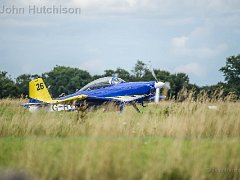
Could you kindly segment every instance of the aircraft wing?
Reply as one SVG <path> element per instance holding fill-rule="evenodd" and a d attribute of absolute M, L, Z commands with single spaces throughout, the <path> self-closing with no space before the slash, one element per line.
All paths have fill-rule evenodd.
<path fill-rule="evenodd" d="M 89 96 L 88 98 L 90 99 L 94 99 L 96 101 L 111 101 L 120 102 L 121 106 L 120 104 L 120 112 L 122 112 L 126 103 L 127 105 L 128 103 L 132 104 L 135 109 L 139 112 L 140 112 L 140 111 L 136 105 L 137 104 L 131 102 L 135 102 L 141 103 L 145 100 L 146 100 L 153 96 L 150 94 L 146 94 L 144 95 L 138 95 L 124 96 L 120 96 L 104 97 L 93 97 Z"/>
<path fill-rule="evenodd" d="M 104 97 L 88 97 L 90 98 L 98 100 L 102 100 L 111 101 L 121 102 L 128 103 L 134 101 L 138 101 L 142 99 L 149 98 L 149 95 L 133 95 L 131 96 L 120 96 Z"/>
<path fill-rule="evenodd" d="M 129 102 L 138 100 L 143 98 L 147 96 L 145 95 L 134 95 L 132 96 L 123 96 L 109 97 L 108 98 L 112 100 L 123 102 Z"/>

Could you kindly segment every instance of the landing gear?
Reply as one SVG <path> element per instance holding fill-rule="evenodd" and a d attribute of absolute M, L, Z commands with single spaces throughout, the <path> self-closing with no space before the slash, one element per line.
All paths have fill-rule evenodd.
<path fill-rule="evenodd" d="M 86 103 L 85 101 L 84 103 L 75 105 L 77 106 L 77 120 L 81 119 L 81 122 L 85 122 L 83 120 L 86 116 L 87 112 L 86 111 L 89 107 Z"/>
<path fill-rule="evenodd" d="M 142 113 L 137 106 L 136 103 L 131 103 L 131 104 L 138 113 Z"/>
<path fill-rule="evenodd" d="M 144 105 L 143 101 L 142 104 L 141 102 L 142 107 L 147 107 L 147 105 Z"/>

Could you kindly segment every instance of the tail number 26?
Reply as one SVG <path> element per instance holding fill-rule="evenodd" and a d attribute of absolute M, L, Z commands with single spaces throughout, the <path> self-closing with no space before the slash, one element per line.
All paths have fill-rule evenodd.
<path fill-rule="evenodd" d="M 37 89 L 37 91 L 44 89 L 44 84 L 42 83 L 38 83 L 37 85 L 36 83 Z"/>

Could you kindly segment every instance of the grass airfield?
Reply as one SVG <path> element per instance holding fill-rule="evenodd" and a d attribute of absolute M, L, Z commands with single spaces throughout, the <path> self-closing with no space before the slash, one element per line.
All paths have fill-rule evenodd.
<path fill-rule="evenodd" d="M 240 179 L 240 103 L 217 101 L 211 104 L 207 101 L 196 102 L 186 101 L 181 103 L 167 102 L 162 102 L 158 104 L 150 104 L 145 108 L 141 108 L 142 114 L 137 113 L 131 106 L 126 108 L 122 114 L 118 112 L 104 112 L 100 110 L 88 113 L 84 119 L 78 120 L 76 112 L 42 112 L 32 113 L 20 106 L 22 100 L 13 100 L 8 99 L 0 101 L 0 177 L 9 172 L 21 172 L 32 179 L 150 179 Z M 209 109 L 208 105 L 216 105 L 218 109 Z"/>

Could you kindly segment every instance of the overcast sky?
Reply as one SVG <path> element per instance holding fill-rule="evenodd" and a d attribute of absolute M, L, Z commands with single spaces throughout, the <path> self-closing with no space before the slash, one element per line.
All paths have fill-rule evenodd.
<path fill-rule="evenodd" d="M 214 84 L 224 79 L 222 74 L 218 69 L 225 65 L 226 57 L 240 53 L 240 0 L 234 0 L 122 0 L 38 0 L 0 0 L 0 12 L 4 7 L 24 7 L 26 10 L 31 5 L 52 7 L 52 5 L 70 8 L 81 8 L 81 14 L 45 14 L 31 15 L 26 12 L 20 15 L 14 14 L 0 14 L 0 70 L 9 72 L 14 78 L 23 73 L 40 74 L 49 71 L 56 65 L 62 65 L 76 67 L 87 70 L 92 74 L 102 74 L 105 69 L 115 69 L 119 67 L 129 70 L 131 70 L 138 59 L 146 62 L 151 61 L 154 68 L 170 71 L 171 73 L 180 72 L 184 72 L 188 74 L 190 78 L 190 82 L 200 85 L 207 85 Z"/>

